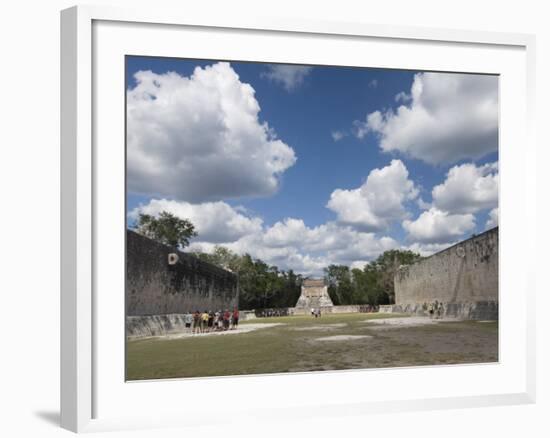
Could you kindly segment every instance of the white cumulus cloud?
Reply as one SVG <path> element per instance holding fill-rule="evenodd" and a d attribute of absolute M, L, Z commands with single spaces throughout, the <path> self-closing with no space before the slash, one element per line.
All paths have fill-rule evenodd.
<path fill-rule="evenodd" d="M 232 242 L 246 235 L 262 232 L 262 220 L 257 217 L 251 217 L 246 215 L 222 201 L 194 204 L 163 199 L 152 199 L 148 204 L 139 206 L 131 211 L 129 215 L 130 219 L 137 219 L 140 213 L 157 216 L 163 211 L 169 212 L 180 218 L 191 220 L 198 233 L 197 239 L 202 242 L 217 243 Z"/>
<path fill-rule="evenodd" d="M 394 98 L 395 102 L 401 102 L 406 103 L 411 101 L 412 100 L 412 96 L 402 91 L 397 94 L 396 94 Z"/>
<path fill-rule="evenodd" d="M 393 248 L 398 244 L 395 240 L 387 236 L 379 238 L 373 233 L 357 231 L 350 227 L 333 222 L 329 222 L 312 228 L 306 226 L 301 219 L 288 218 L 283 221 L 278 222 L 266 230 L 262 238 L 264 245 L 272 247 L 293 246 L 298 247 L 307 252 L 318 253 L 325 252 L 330 257 L 341 262 L 354 260 L 358 258 L 370 258 L 379 254 L 387 249 Z"/>
<path fill-rule="evenodd" d="M 451 213 L 474 213 L 482 210 L 496 207 L 498 203 L 498 188 L 499 182 L 498 165 L 497 162 L 480 166 L 469 163 L 453 167 L 449 170 L 445 181 L 441 184 L 434 187 L 432 191 L 433 205 L 439 209 L 447 211 Z"/>
<path fill-rule="evenodd" d="M 360 232 L 348 226 L 343 226 L 334 222 L 330 222 L 314 227 L 308 227 L 302 219 L 292 218 L 287 218 L 268 227 L 264 226 L 262 230 L 249 233 L 232 242 L 224 243 L 223 246 L 239 254 L 247 253 L 254 257 L 285 270 L 292 269 L 299 274 L 321 276 L 323 268 L 331 264 L 349 264 L 365 263 L 387 250 L 399 247 L 399 243 L 389 236 L 378 237 L 373 233 Z M 200 236 L 191 243 L 188 250 L 193 251 L 211 252 L 215 247 L 214 243 L 201 241 Z"/>
<path fill-rule="evenodd" d="M 489 212 L 487 221 L 484 228 L 488 229 L 493 228 L 499 225 L 499 210 L 498 208 L 494 208 Z"/>
<path fill-rule="evenodd" d="M 286 91 L 291 92 L 303 84 L 305 77 L 309 75 L 313 68 L 306 66 L 286 65 L 280 64 L 282 65 L 269 65 L 268 70 L 262 73 L 261 76 L 270 80 L 282 86 Z"/>
<path fill-rule="evenodd" d="M 336 130 L 337 131 L 332 131 L 331 134 L 333 141 L 337 142 L 343 139 L 346 135 L 344 132 Z"/>
<path fill-rule="evenodd" d="M 399 246 L 393 238 L 385 236 L 379 238 L 373 233 L 360 232 L 348 226 L 343 226 L 334 222 L 330 222 L 314 227 L 308 227 L 301 219 L 287 218 L 265 229 L 262 233 L 258 233 L 244 237 L 228 247 L 242 253 L 247 252 L 271 262 L 275 261 L 278 265 L 292 267 L 285 258 L 290 254 L 298 254 L 309 257 L 309 260 L 316 260 L 326 266 L 331 263 L 350 263 L 356 260 L 367 260 L 377 256 L 384 251 Z"/>
<path fill-rule="evenodd" d="M 458 242 L 456 240 L 451 242 L 437 243 L 422 243 L 416 242 L 408 246 L 401 247 L 402 249 L 409 250 L 419 254 L 425 257 L 429 256 L 448 248 Z"/>
<path fill-rule="evenodd" d="M 351 270 L 356 269 L 362 270 L 366 267 L 365 266 L 369 264 L 369 261 L 362 260 L 359 260 L 355 261 L 350 264 L 350 268 Z"/>
<path fill-rule="evenodd" d="M 297 246 L 309 241 L 311 237 L 311 231 L 305 224 L 302 219 L 291 218 L 287 218 L 282 221 L 277 222 L 266 230 L 262 237 L 262 242 L 267 246 L 272 247 Z"/>
<path fill-rule="evenodd" d="M 416 243 L 443 243 L 455 240 L 460 238 L 466 233 L 475 229 L 475 218 L 473 214 L 451 214 L 433 207 L 428 210 L 421 213 L 419 217 L 414 221 L 406 220 L 402 223 L 403 227 L 408 233 L 408 238 Z"/>
<path fill-rule="evenodd" d="M 296 159 L 293 149 L 277 137 L 267 123 L 259 120 L 260 106 L 250 85 L 242 82 L 229 63 L 222 62 L 203 68 L 197 67 L 189 77 L 173 72 L 158 74 L 148 71 L 140 71 L 135 74 L 136 86 L 127 91 L 127 178 L 129 191 L 156 197 L 167 197 L 192 202 L 208 201 L 251 196 L 268 196 L 277 191 L 281 174 L 294 164 Z"/>
<path fill-rule="evenodd" d="M 375 233 L 360 232 L 350 227 L 333 222 L 329 222 L 313 227 L 307 226 L 302 219 L 289 217 L 277 222 L 270 226 L 266 226 L 261 218 L 247 213 L 242 207 L 234 207 L 222 201 L 193 204 L 187 202 L 162 199 L 152 199 L 146 204 L 135 208 L 129 214 L 129 219 L 135 220 L 140 213 L 156 216 L 163 211 L 170 212 L 178 217 L 190 220 L 195 226 L 198 234 L 185 250 L 191 252 L 212 252 L 216 245 L 221 245 L 239 254 L 247 253 L 254 257 L 285 270 L 292 269 L 297 273 L 320 276 L 324 267 L 330 264 L 349 264 L 371 260 L 387 250 L 399 247 L 399 243 L 389 236 L 378 237 Z"/>
<path fill-rule="evenodd" d="M 387 167 L 372 169 L 364 184 L 358 188 L 349 190 L 339 189 L 333 191 L 327 206 L 336 213 L 339 222 L 350 225 L 366 231 L 379 231 L 387 229 L 392 220 L 402 220 L 406 215 L 404 202 L 415 199 L 418 195 L 418 190 L 409 178 L 409 172 L 401 160 L 393 160 Z"/>
<path fill-rule="evenodd" d="M 395 99 L 404 103 L 395 110 L 378 111 L 368 114 L 365 120 L 355 122 L 356 136 L 361 139 L 369 132 L 376 133 L 379 137 L 381 149 L 386 152 L 400 152 L 408 156 L 419 159 L 431 164 L 452 163 L 462 159 L 477 159 L 497 149 L 498 145 L 498 80 L 497 76 L 444 73 L 417 73 L 409 93 L 401 92 Z"/>

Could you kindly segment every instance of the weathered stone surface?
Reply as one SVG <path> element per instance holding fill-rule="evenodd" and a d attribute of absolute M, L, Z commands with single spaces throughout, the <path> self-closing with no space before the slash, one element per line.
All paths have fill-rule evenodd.
<path fill-rule="evenodd" d="M 185 329 L 185 322 L 183 314 L 169 314 L 167 315 L 130 316 L 126 317 L 126 335 L 129 337 L 136 337 L 157 336 L 184 331 Z"/>
<path fill-rule="evenodd" d="M 365 313 L 369 311 L 368 306 L 364 305 L 335 305 L 333 306 L 321 306 L 316 308 L 321 310 L 321 314 L 329 314 L 352 313 Z M 311 307 L 295 307 L 293 308 L 288 308 L 288 315 L 306 315 L 310 314 Z"/>
<path fill-rule="evenodd" d="M 498 227 L 460 243 L 409 266 L 401 268 L 395 276 L 395 290 L 396 304 L 413 304 L 437 301 L 448 303 L 464 303 L 482 301 L 498 301 Z"/>
<path fill-rule="evenodd" d="M 446 318 L 455 318 L 469 320 L 498 320 L 498 301 L 478 301 L 476 302 L 448 303 L 443 303 L 443 309 L 441 313 L 441 317 Z M 379 313 L 406 313 L 424 316 L 429 316 L 427 305 L 418 303 L 416 304 L 402 304 L 386 305 L 380 306 Z"/>
<path fill-rule="evenodd" d="M 394 312 L 420 314 L 427 314 L 428 304 L 437 302 L 443 304 L 442 316 L 478 320 L 498 320 L 498 226 L 437 253 L 412 265 L 403 267 L 399 270 L 394 279 L 396 304 L 391 306 L 381 306 L 380 311 L 388 313 Z"/>
<path fill-rule="evenodd" d="M 301 294 L 296 304 L 295 308 L 300 309 L 324 308 L 333 306 L 333 303 L 328 293 L 328 288 L 322 279 L 307 279 L 303 281 L 301 289 Z"/>
<path fill-rule="evenodd" d="M 238 305 L 238 280 L 235 274 L 203 261 L 192 255 L 184 253 L 140 235 L 127 229 L 126 268 L 126 316 L 181 314 L 198 310 L 202 311 L 207 310 L 230 309 Z M 177 254 L 176 259 L 171 254 Z"/>

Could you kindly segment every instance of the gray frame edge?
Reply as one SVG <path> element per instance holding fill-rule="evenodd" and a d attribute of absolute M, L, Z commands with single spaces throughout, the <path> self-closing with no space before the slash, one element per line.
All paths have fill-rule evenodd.
<path fill-rule="evenodd" d="M 76 279 L 76 147 L 76 90 L 77 76 L 76 72 L 77 54 L 77 44 L 76 37 L 77 31 L 76 8 L 71 8 L 61 12 L 61 38 L 60 47 L 61 53 L 60 62 L 61 74 L 60 78 L 61 98 L 61 177 L 60 185 L 61 207 L 61 226 L 60 230 L 61 240 L 60 278 L 61 285 L 60 360 L 60 398 L 61 404 L 60 421 L 61 427 L 77 432 L 77 350 Z"/>
<path fill-rule="evenodd" d="M 60 207 L 61 227 L 60 231 L 61 241 L 60 276 L 61 287 L 60 358 L 60 427 L 76 432 L 82 431 L 92 418 L 91 317 L 91 253 L 87 254 L 92 238 L 90 226 L 91 220 L 91 179 L 85 180 L 91 176 L 91 155 L 86 155 L 86 145 L 91 145 L 91 120 L 86 115 L 90 113 L 91 95 L 91 71 L 86 72 L 84 66 L 91 63 L 91 22 L 81 8 L 74 7 L 61 11 L 60 72 L 60 95 L 61 117 L 60 135 L 61 143 Z M 90 61 L 83 63 L 87 56 Z"/>

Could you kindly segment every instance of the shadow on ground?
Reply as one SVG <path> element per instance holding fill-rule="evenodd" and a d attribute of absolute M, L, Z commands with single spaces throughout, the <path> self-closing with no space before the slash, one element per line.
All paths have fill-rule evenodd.
<path fill-rule="evenodd" d="M 45 422 L 55 426 L 59 426 L 60 424 L 60 413 L 57 411 L 38 411 L 34 413 L 38 418 L 42 419 Z"/>

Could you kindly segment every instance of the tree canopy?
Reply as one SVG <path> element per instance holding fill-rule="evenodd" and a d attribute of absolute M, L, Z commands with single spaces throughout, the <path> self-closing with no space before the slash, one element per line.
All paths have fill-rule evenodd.
<path fill-rule="evenodd" d="M 275 266 L 269 265 L 260 259 L 254 259 L 249 254 L 239 255 L 222 246 L 216 246 L 212 253 L 194 253 L 199 258 L 236 273 L 239 277 L 240 297 L 240 308 L 247 309 L 293 307 L 300 296 L 303 277 L 292 270 L 282 270 Z M 410 251 L 393 250 L 385 252 L 372 262 L 365 265 L 363 269 L 353 269 L 345 265 L 329 265 L 324 270 L 330 296 L 335 305 L 367 304 L 376 305 L 393 303 L 395 298 L 393 278 L 400 266 L 414 263 L 422 257 L 418 254 Z"/>
<path fill-rule="evenodd" d="M 275 308 L 293 307 L 298 299 L 301 292 L 302 277 L 291 270 L 281 270 L 276 266 L 272 266 L 259 259 L 252 258 L 249 254 L 239 255 L 224 247 L 216 246 L 212 253 L 195 253 L 196 256 L 203 260 L 214 264 L 237 274 L 239 279 L 239 304 L 242 309 Z"/>
<path fill-rule="evenodd" d="M 345 265 L 330 265 L 324 269 L 325 277 L 329 286 L 329 293 L 334 304 L 340 305 L 353 304 L 370 304 L 375 305 L 395 303 L 394 277 L 401 265 L 409 265 L 421 259 L 420 255 L 408 250 L 389 250 L 380 255 L 376 260 L 367 264 L 361 269 L 356 268 L 352 269 Z"/>
<path fill-rule="evenodd" d="M 138 233 L 157 241 L 171 246 L 183 248 L 189 245 L 190 239 L 198 235 L 193 224 L 189 220 L 180 218 L 166 211 L 162 211 L 157 217 L 150 215 L 140 213 L 136 224 L 135 229 Z"/>

